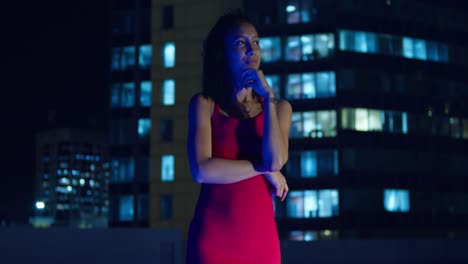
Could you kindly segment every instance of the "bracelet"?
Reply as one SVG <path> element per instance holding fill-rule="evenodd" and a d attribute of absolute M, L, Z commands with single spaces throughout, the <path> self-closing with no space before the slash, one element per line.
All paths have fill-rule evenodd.
<path fill-rule="evenodd" d="M 272 102 L 275 106 L 277 106 L 280 100 L 281 99 L 279 99 L 275 97 L 265 97 L 264 100 L 264 102 L 268 103 Z"/>

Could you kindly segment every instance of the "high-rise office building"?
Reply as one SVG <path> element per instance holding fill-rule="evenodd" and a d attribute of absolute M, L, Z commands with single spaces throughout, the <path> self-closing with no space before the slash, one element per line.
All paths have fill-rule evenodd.
<path fill-rule="evenodd" d="M 153 96 L 152 115 L 153 124 L 151 148 L 151 226 L 172 226 L 187 231 L 199 189 L 191 178 L 186 155 L 187 110 L 190 97 L 201 89 L 201 44 L 208 30 L 227 7 L 242 7 L 258 25 L 262 50 L 262 68 L 270 85 L 278 96 L 289 100 L 293 108 L 289 160 L 283 170 L 291 190 L 285 202 L 274 201 L 280 239 L 307 240 L 323 239 L 450 238 L 466 237 L 468 233 L 468 209 L 463 201 L 468 200 L 468 193 L 464 184 L 468 169 L 468 106 L 468 60 L 467 19 L 464 12 L 452 1 L 357 0 L 353 1 L 327 0 L 269 0 L 225 2 L 205 0 L 201 1 L 153 1 L 152 42 L 155 55 L 151 76 L 160 93 Z"/>
<path fill-rule="evenodd" d="M 151 0 L 112 0 L 111 5 L 111 50 L 110 103 L 110 144 L 111 166 L 110 189 L 110 226 L 124 226 L 147 227 L 149 222 L 148 218 L 149 212 L 149 138 L 151 129 L 150 108 L 152 104 L 152 84 L 150 76 L 152 61 L 151 28 Z"/>
<path fill-rule="evenodd" d="M 36 198 L 34 215 L 31 219 L 31 224 L 37 227 L 62 226 L 80 228 L 106 228 L 108 224 L 108 211 L 109 203 L 108 190 L 109 168 L 106 137 L 102 133 L 75 129 L 56 129 L 36 134 Z"/>

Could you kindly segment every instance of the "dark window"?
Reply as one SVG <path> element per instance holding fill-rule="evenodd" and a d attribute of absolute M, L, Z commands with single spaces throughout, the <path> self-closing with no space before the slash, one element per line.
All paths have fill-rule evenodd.
<path fill-rule="evenodd" d="M 168 29 L 173 28 L 174 17 L 173 6 L 164 6 L 163 9 L 163 21 L 162 25 L 163 29 Z"/>
<path fill-rule="evenodd" d="M 172 208 L 172 195 L 168 194 L 166 194 L 161 196 L 160 208 L 160 212 L 161 220 L 168 220 L 172 219 L 173 215 Z"/>
<path fill-rule="evenodd" d="M 163 118 L 161 121 L 161 141 L 166 142 L 171 142 L 173 139 L 173 120 L 171 119 L 167 119 Z"/>

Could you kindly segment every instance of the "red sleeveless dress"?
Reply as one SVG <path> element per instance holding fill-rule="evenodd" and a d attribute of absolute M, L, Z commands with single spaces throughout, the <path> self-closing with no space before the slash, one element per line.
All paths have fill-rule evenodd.
<path fill-rule="evenodd" d="M 269 184 L 262 174 L 239 182 L 229 184 L 201 184 L 201 189 L 194 215 L 190 227 L 187 245 L 186 263 L 195 264 L 277 264 L 281 262 L 279 242 L 274 215 L 272 196 L 269 190 Z M 264 118 L 263 111 L 255 117 L 247 119 L 240 119 L 228 117 L 219 112 L 219 107 L 216 103 L 211 120 L 212 128 L 212 157 L 234 160 L 251 159 L 261 159 L 261 153 Z"/>

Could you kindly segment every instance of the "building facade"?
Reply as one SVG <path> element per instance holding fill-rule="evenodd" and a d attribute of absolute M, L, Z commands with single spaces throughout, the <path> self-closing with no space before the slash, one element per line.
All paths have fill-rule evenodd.
<path fill-rule="evenodd" d="M 107 147 L 107 139 L 105 135 L 97 132 L 73 129 L 56 129 L 36 134 L 36 198 L 34 215 L 31 219 L 31 224 L 36 227 L 58 226 L 80 228 L 104 228 L 108 227 L 109 198 L 108 194 L 109 172 L 109 167 Z"/>
<path fill-rule="evenodd" d="M 149 223 L 149 150 L 150 134 L 152 123 L 150 117 L 150 108 L 152 104 L 152 84 L 150 76 L 152 61 L 151 30 L 150 26 L 151 12 L 151 0 L 116 0 L 110 2 L 111 6 L 111 48 L 110 99 L 110 149 L 111 161 L 110 192 L 110 207 L 109 222 L 111 227 L 147 227 Z"/>
<path fill-rule="evenodd" d="M 233 2 L 205 1 L 153 1 L 152 46 L 155 51 L 151 79 L 160 92 L 154 94 L 151 115 L 153 123 L 151 147 L 150 227 L 177 227 L 186 232 L 192 215 L 199 188 L 191 178 L 186 155 L 187 111 L 190 97 L 201 89 L 201 43 L 216 19 L 228 8 L 242 7 L 258 25 L 261 37 L 262 68 L 270 85 L 278 97 L 287 99 L 293 106 L 289 161 L 283 169 L 291 190 L 285 202 L 274 201 L 280 238 L 295 240 L 342 239 L 435 238 L 466 238 L 468 233 L 468 208 L 463 201 L 468 200 L 468 194 L 463 184 L 468 172 L 468 109 L 465 103 L 468 99 L 468 60 L 467 19 L 454 1 L 357 0 L 353 1 L 328 0 L 320 1 L 296 0 L 274 1 L 261 0 Z"/>

